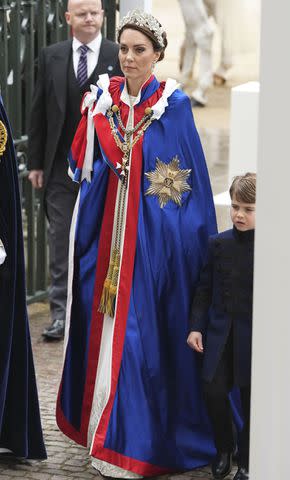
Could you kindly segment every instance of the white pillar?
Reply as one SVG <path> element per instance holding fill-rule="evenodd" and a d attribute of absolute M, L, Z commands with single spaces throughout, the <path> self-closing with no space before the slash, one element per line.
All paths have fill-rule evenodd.
<path fill-rule="evenodd" d="M 231 88 L 231 109 L 230 132 L 229 159 L 229 165 L 228 182 L 226 191 L 218 194 L 214 198 L 215 205 L 230 205 L 231 201 L 228 189 L 232 182 L 234 176 L 257 171 L 257 153 L 258 131 L 258 115 L 259 93 L 259 82 L 247 82 L 247 83 Z"/>
<path fill-rule="evenodd" d="M 152 9 L 152 0 L 120 0 L 120 18 L 121 18 L 128 13 L 128 11 L 138 8 L 138 9 L 151 13 Z"/>
<path fill-rule="evenodd" d="M 249 82 L 232 88 L 231 93 L 231 110 L 230 133 L 229 158 L 229 174 L 228 187 L 232 183 L 233 177 L 248 172 L 256 172 L 257 168 L 257 153 L 258 131 L 258 115 L 259 93 L 259 82 Z"/>
<path fill-rule="evenodd" d="M 289 206 L 290 162 L 289 145 L 290 141 L 289 124 L 290 102 L 290 67 L 289 56 L 290 34 L 289 22 L 290 16 L 290 0 L 263 0 L 262 5 L 261 63 L 258 150 L 257 224 L 255 254 L 254 303 L 252 387 L 250 480 L 277 480 L 289 478 L 290 464 L 289 444 L 290 432 L 290 376 L 290 226 Z"/>

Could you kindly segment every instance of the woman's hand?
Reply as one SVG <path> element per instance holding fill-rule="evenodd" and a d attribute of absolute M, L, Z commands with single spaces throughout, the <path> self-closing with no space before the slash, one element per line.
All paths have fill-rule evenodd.
<path fill-rule="evenodd" d="M 189 335 L 187 339 L 187 344 L 193 349 L 199 353 L 203 353 L 203 348 L 202 335 L 200 332 L 192 331 Z"/>

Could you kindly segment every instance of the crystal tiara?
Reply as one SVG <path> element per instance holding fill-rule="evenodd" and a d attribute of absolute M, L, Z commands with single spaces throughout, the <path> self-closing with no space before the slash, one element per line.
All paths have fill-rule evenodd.
<path fill-rule="evenodd" d="M 125 25 L 130 24 L 134 24 L 148 29 L 152 32 L 158 43 L 162 47 L 164 47 L 164 41 L 162 35 L 163 31 L 164 31 L 162 27 L 154 16 L 148 13 L 136 9 L 128 12 L 128 14 L 121 19 L 119 26 L 117 29 L 117 36 L 121 30 Z"/>

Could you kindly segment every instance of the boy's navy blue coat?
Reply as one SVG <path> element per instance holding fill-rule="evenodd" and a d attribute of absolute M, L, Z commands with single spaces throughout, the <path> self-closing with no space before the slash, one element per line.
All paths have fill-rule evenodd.
<path fill-rule="evenodd" d="M 201 274 L 200 280 L 193 301 L 190 322 L 190 331 L 200 331 L 203 335 L 204 352 L 203 357 L 203 377 L 207 382 L 212 380 L 226 343 L 231 329 L 233 334 L 233 367 L 234 383 L 239 386 L 245 386 L 250 384 L 251 360 L 252 312 L 253 288 L 253 264 L 254 242 L 254 230 L 241 232 L 234 228 L 217 235 L 210 237 L 209 242 L 207 260 Z"/>

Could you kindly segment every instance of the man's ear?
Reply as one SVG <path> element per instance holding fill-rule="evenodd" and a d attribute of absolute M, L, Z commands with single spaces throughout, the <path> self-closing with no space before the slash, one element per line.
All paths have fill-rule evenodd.
<path fill-rule="evenodd" d="M 70 12 L 66 11 L 68 12 L 65 12 L 65 18 L 68 25 L 70 25 L 71 24 L 70 19 Z"/>

